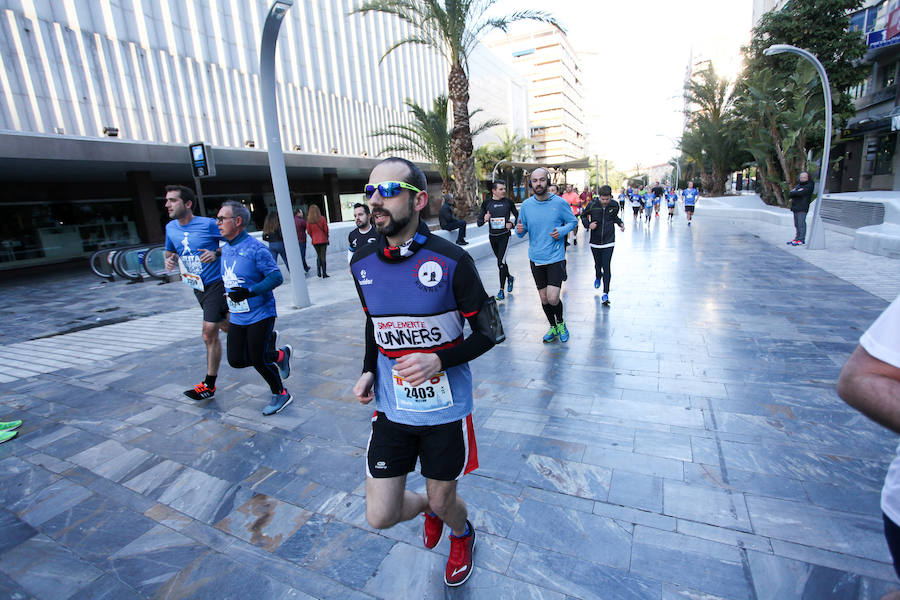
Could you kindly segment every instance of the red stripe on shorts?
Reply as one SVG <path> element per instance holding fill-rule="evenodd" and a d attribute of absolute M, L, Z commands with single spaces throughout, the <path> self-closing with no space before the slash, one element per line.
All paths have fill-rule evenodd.
<path fill-rule="evenodd" d="M 467 474 L 477 469 L 479 465 L 478 463 L 476 439 L 475 436 L 472 415 L 470 414 L 465 418 L 465 423 L 467 439 L 468 455 L 463 474 Z"/>

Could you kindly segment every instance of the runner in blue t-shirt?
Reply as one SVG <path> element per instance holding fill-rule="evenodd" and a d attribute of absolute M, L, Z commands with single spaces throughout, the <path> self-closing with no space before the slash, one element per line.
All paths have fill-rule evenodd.
<path fill-rule="evenodd" d="M 207 375 L 203 381 L 183 393 L 189 398 L 196 401 L 214 398 L 218 370 L 222 353 L 219 331 L 227 331 L 227 321 L 228 309 L 225 301 L 220 269 L 219 248 L 221 237 L 214 219 L 192 215 L 192 209 L 195 196 L 191 189 L 181 185 L 168 185 L 166 189 L 166 209 L 171 220 L 166 226 L 166 268 L 171 271 L 177 268 L 181 271 L 182 281 L 191 287 L 203 311 L 202 337 L 206 345 Z"/>
<path fill-rule="evenodd" d="M 682 191 L 682 196 L 684 203 L 685 212 L 689 226 L 690 227 L 696 201 L 699 195 L 699 191 L 694 186 L 693 181 L 688 181 L 688 187 Z"/>
<path fill-rule="evenodd" d="M 222 280 L 227 292 L 227 300 L 230 312 L 230 322 L 227 338 L 227 355 L 229 364 L 234 368 L 254 367 L 269 385 L 272 395 L 271 400 L 261 413 L 267 416 L 279 412 L 292 401 L 292 397 L 284 387 L 282 379 L 290 376 L 291 345 L 277 348 L 277 334 L 274 330 L 276 307 L 272 290 L 283 282 L 283 277 L 268 248 L 244 230 L 250 219 L 249 209 L 236 201 L 227 201 L 222 206 L 216 219 L 220 232 L 227 242 L 222 249 Z"/>
<path fill-rule="evenodd" d="M 552 342 L 558 337 L 563 343 L 569 340 L 569 334 L 563 318 L 563 306 L 560 295 L 562 282 L 565 278 L 565 250 L 564 243 L 567 233 L 575 229 L 577 221 L 568 203 L 560 197 L 549 193 L 549 171 L 540 166 L 531 173 L 530 180 L 534 195 L 524 201 L 521 206 L 516 230 L 519 237 L 529 236 L 529 256 L 532 272 L 539 294 L 544 312 L 550 324 L 550 328 L 543 338 L 544 343 Z"/>
<path fill-rule="evenodd" d="M 668 210 L 668 222 L 673 222 L 674 212 L 678 196 L 677 191 L 673 188 L 669 188 L 666 193 L 667 206 Z"/>

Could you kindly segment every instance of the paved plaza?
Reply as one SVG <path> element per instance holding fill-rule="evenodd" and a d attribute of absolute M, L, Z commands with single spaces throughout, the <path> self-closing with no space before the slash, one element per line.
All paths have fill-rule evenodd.
<path fill-rule="evenodd" d="M 861 334 L 900 290 L 900 261 L 855 252 L 847 236 L 828 231 L 828 251 L 786 247 L 790 228 L 729 217 L 727 210 L 704 211 L 701 201 L 691 229 L 680 213 L 674 224 L 635 225 L 628 213 L 613 256 L 611 306 L 601 306 L 583 230 L 568 254 L 569 278 L 563 293 L 569 343 L 542 344 L 547 325 L 528 269 L 527 244 L 512 245 L 508 256 L 517 287 L 500 306 L 508 339 L 472 364 L 480 468 L 459 483 L 478 534 L 474 574 L 462 588 L 449 590 L 442 582 L 449 541 L 427 551 L 421 543 L 421 518 L 381 532 L 365 524 L 364 457 L 372 413 L 350 393 L 362 365 L 364 318 L 351 279 L 333 257 L 330 280 L 310 279 L 311 309 L 289 309 L 289 285 L 278 289 L 280 338 L 294 347 L 293 372 L 286 384 L 296 401 L 278 416 L 261 416 L 269 391 L 253 369 L 235 371 L 222 362 L 216 399 L 198 405 L 180 394 L 204 375 L 205 351 L 199 336 L 200 311 L 185 285 L 102 283 L 89 274 L 57 275 L 0 285 L 8 312 L 0 328 L 0 420 L 24 419 L 18 438 L 0 445 L 0 598 L 334 598 L 486 598 L 702 600 L 729 599 L 875 599 L 898 587 L 882 532 L 878 493 L 897 438 L 842 403 L 834 391 L 838 373 Z M 496 293 L 498 275 L 492 257 L 477 261 L 487 291 Z M 424 489 L 422 477 L 411 475 L 410 487 Z"/>

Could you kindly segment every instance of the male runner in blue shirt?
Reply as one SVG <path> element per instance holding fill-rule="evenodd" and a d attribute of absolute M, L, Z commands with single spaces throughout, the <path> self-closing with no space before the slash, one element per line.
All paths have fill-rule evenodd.
<path fill-rule="evenodd" d="M 567 342 L 570 337 L 563 318 L 563 306 L 560 295 L 562 282 L 565 278 L 565 251 L 564 242 L 568 233 L 576 228 L 577 220 L 568 203 L 560 197 L 549 193 L 549 170 L 540 166 L 532 172 L 530 182 L 535 195 L 523 201 L 516 230 L 519 237 L 529 236 L 529 256 L 532 272 L 545 314 L 550 324 L 550 328 L 543 338 L 544 343 L 551 343 L 558 337 L 560 341 Z"/>
<path fill-rule="evenodd" d="M 193 215 L 192 210 L 195 197 L 192 189 L 179 185 L 167 185 L 165 207 L 171 220 L 165 227 L 166 269 L 172 271 L 178 266 L 182 272 L 182 281 L 191 287 L 203 311 L 202 337 L 206 346 L 207 375 L 203 381 L 183 393 L 189 398 L 196 401 L 213 399 L 215 393 L 217 375 L 222 353 L 219 331 L 228 331 L 228 310 L 224 296 L 219 257 L 219 244 L 222 238 L 216 225 L 215 219 Z"/>
<path fill-rule="evenodd" d="M 696 201 L 699 195 L 699 191 L 694 186 L 693 181 L 688 181 L 688 187 L 682 191 L 682 197 L 684 201 L 684 208 L 688 223 L 688 226 L 691 226 L 691 222 L 694 211 Z"/>

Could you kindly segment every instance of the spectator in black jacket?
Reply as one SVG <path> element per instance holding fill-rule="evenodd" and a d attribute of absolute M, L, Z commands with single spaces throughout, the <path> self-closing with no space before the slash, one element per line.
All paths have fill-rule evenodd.
<path fill-rule="evenodd" d="M 453 212 L 453 208 L 455 201 L 452 194 L 444 194 L 443 199 L 443 203 L 439 211 L 439 222 L 441 229 L 449 231 L 458 230 L 456 243 L 461 246 L 469 244 L 465 241 L 466 226 L 466 221 L 456 218 Z"/>
<path fill-rule="evenodd" d="M 806 225 L 806 220 L 814 189 L 814 183 L 807 172 L 801 172 L 798 177 L 799 181 L 796 187 L 789 192 L 789 197 L 791 201 L 791 209 L 793 213 L 796 235 L 794 239 L 786 244 L 796 246 L 801 245 L 805 245 Z"/>

